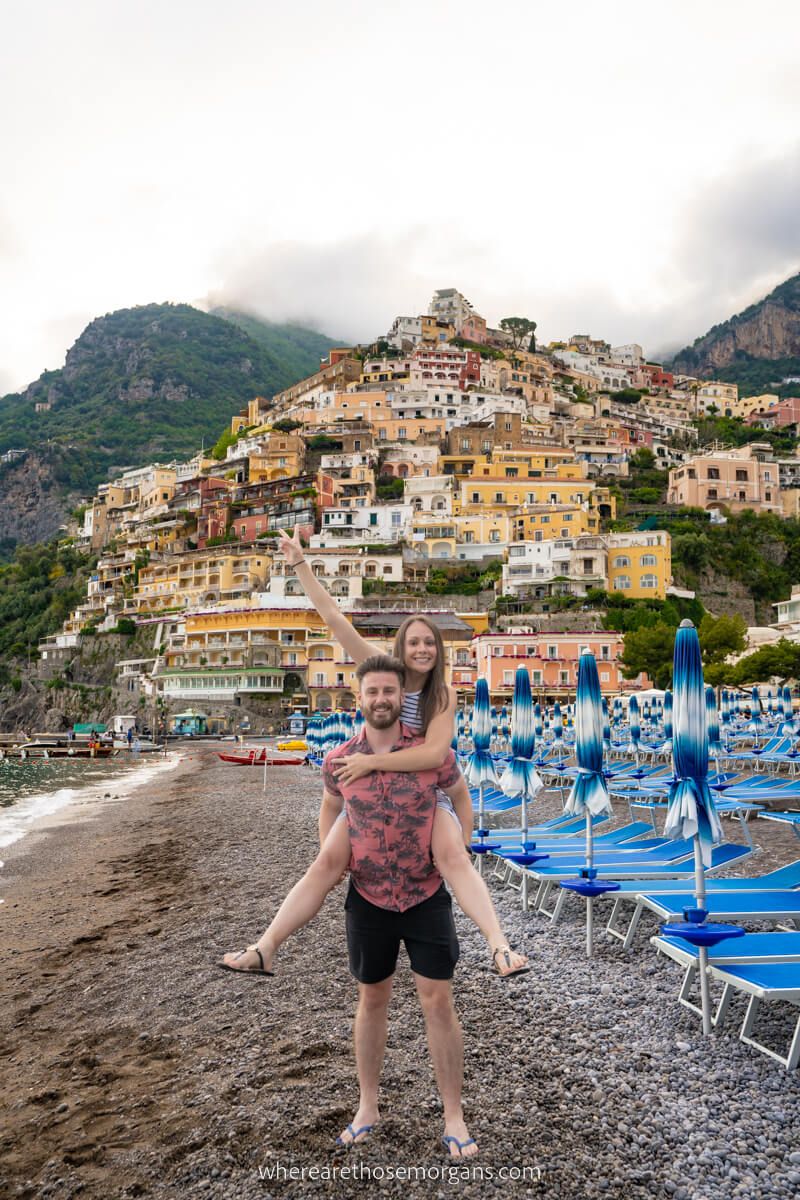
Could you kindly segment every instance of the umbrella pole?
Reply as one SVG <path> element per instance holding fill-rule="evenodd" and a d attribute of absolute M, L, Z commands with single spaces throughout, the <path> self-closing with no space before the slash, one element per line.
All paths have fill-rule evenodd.
<path fill-rule="evenodd" d="M 700 984 L 703 1034 L 708 1037 L 711 1033 L 711 1006 L 708 973 L 708 952 L 706 946 L 700 945 L 699 950 Z M 695 895 L 697 909 L 705 909 L 706 896 L 705 879 L 699 838 L 695 835 L 694 844 L 695 878 Z"/>
<path fill-rule="evenodd" d="M 479 785 L 479 829 L 482 830 L 485 828 L 484 807 L 484 789 L 485 785 L 482 780 Z M 478 862 L 477 866 L 478 872 L 482 877 L 483 873 L 483 854 L 478 855 Z"/>
<path fill-rule="evenodd" d="M 589 895 L 586 899 L 586 950 L 587 958 L 591 958 L 593 953 L 593 898 Z M 593 834 L 592 815 L 587 807 L 585 812 L 586 830 L 586 858 L 587 870 L 591 871 L 593 867 Z"/>
<path fill-rule="evenodd" d="M 522 843 L 523 852 L 525 850 L 527 839 L 528 822 L 527 809 L 527 796 L 523 793 L 521 800 L 522 826 L 523 830 Z M 523 911 L 527 912 L 529 907 L 528 894 L 528 873 L 527 868 L 523 864 L 522 869 L 522 905 Z"/>

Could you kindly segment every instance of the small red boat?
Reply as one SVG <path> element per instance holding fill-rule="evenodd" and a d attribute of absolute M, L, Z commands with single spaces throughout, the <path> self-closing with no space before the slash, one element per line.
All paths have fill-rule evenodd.
<path fill-rule="evenodd" d="M 232 753 L 226 753 L 218 752 L 218 757 L 224 762 L 240 765 L 265 766 L 265 756 L 267 766 L 277 766 L 302 765 L 305 760 L 301 757 L 267 757 L 266 747 L 260 750 L 254 749 L 248 752 Z"/>

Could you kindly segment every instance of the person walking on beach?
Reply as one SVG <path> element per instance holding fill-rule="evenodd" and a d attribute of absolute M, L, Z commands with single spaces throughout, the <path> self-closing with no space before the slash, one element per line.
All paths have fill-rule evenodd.
<path fill-rule="evenodd" d="M 445 682 L 444 669 L 445 651 L 440 631 L 427 617 L 417 616 L 406 619 L 397 632 L 393 652 L 405 668 L 403 723 L 419 737 L 401 749 L 380 754 L 354 753 L 336 761 L 338 784 L 351 784 L 373 773 L 388 770 L 410 774 L 439 769 L 448 758 L 455 725 L 456 693 Z M 472 835 L 473 812 L 466 788 L 455 807 L 446 796 L 439 795 L 431 828 L 430 849 L 439 872 L 451 888 L 463 912 L 479 927 L 489 946 L 494 970 L 506 979 L 527 969 L 527 957 L 513 951 L 504 935 L 485 881 L 473 868 L 467 851 Z M 225 954 L 219 965 L 225 969 L 262 977 L 271 974 L 274 956 L 280 944 L 314 917 L 348 868 L 351 854 L 346 822 L 335 823 L 313 864 L 289 893 L 269 926 L 256 943 L 237 953 Z M 362 638 L 308 566 L 296 527 L 292 539 L 281 529 L 280 549 L 332 634 L 355 663 L 362 663 L 380 648 Z"/>
<path fill-rule="evenodd" d="M 358 1111 L 336 1142 L 343 1147 L 364 1141 L 379 1120 L 378 1091 L 387 1037 L 389 1005 L 401 941 L 406 947 L 425 1021 L 428 1043 L 444 1110 L 444 1144 L 452 1157 L 471 1157 L 478 1149 L 466 1126 L 462 1112 L 463 1036 L 453 1003 L 452 977 L 459 954 L 451 898 L 429 853 L 438 788 L 455 803 L 469 793 L 451 749 L 440 766 L 416 772 L 377 771 L 344 781 L 336 767 L 354 755 L 384 755 L 420 744 L 421 739 L 400 721 L 403 706 L 405 670 L 401 662 L 386 655 L 373 655 L 361 663 L 356 672 L 365 725 L 361 733 L 327 755 L 323 770 L 324 791 L 320 815 L 320 835 L 322 842 L 344 812 L 351 847 L 350 882 L 345 908 L 350 971 L 358 982 L 359 1000 L 353 1029 L 360 1096 Z"/>

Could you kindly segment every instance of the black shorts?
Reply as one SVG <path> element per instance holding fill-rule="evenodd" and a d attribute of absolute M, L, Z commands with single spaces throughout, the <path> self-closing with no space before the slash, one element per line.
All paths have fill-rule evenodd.
<path fill-rule="evenodd" d="M 459 956 L 459 946 L 452 911 L 451 897 L 444 884 L 428 899 L 404 912 L 383 909 L 366 900 L 351 883 L 345 903 L 349 963 L 351 972 L 358 981 L 364 984 L 380 983 L 395 972 L 401 940 L 405 945 L 413 973 L 433 979 L 452 979 Z"/>

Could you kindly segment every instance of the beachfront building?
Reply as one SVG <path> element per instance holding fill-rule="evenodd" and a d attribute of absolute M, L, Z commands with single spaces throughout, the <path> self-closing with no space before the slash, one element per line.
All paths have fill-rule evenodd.
<path fill-rule="evenodd" d="M 413 509 L 410 504 L 402 502 L 352 508 L 348 507 L 330 508 L 323 512 L 320 532 L 310 537 L 310 547 L 319 549 L 375 544 L 393 544 L 408 536 Z"/>
<path fill-rule="evenodd" d="M 514 689 L 514 676 L 517 668 L 522 665 L 528 670 L 535 700 L 547 701 L 572 697 L 576 689 L 579 657 L 585 651 L 591 652 L 597 660 L 601 691 L 607 695 L 617 693 L 624 689 L 634 691 L 649 685 L 649 679 L 643 674 L 630 681 L 624 679 L 619 661 L 623 648 L 623 636 L 615 632 L 586 631 L 565 633 L 489 633 L 475 637 L 472 647 L 477 677 L 487 679 L 492 705 L 510 704 Z"/>
<path fill-rule="evenodd" d="M 768 444 L 753 443 L 739 448 L 727 450 L 715 450 L 689 458 L 680 466 L 670 471 L 667 498 L 669 504 L 703 508 L 710 511 L 726 508 L 733 512 L 739 512 L 749 509 L 759 512 L 782 512 L 778 464 L 772 460 L 772 449 Z"/>

